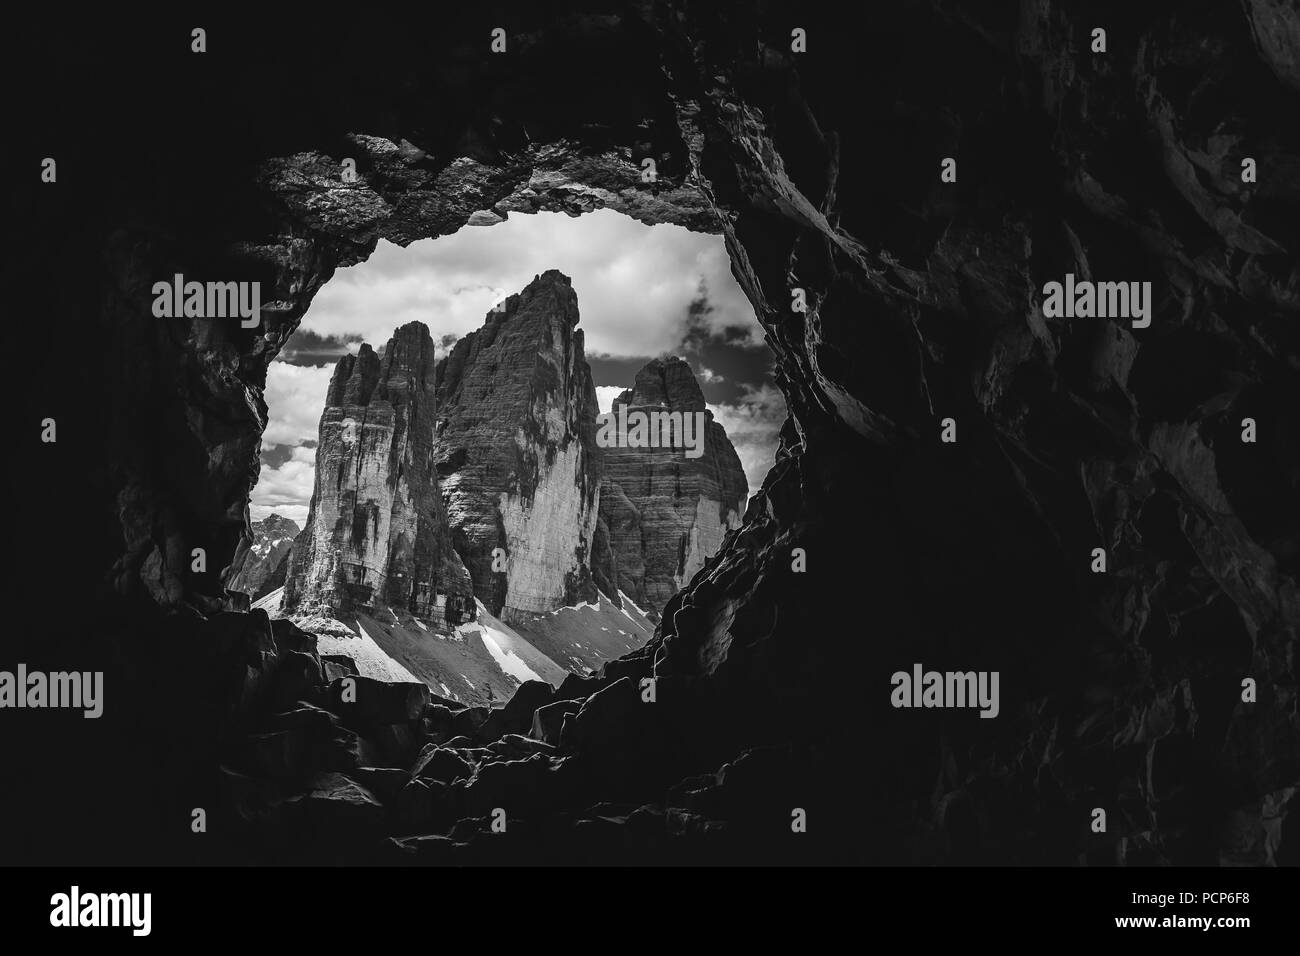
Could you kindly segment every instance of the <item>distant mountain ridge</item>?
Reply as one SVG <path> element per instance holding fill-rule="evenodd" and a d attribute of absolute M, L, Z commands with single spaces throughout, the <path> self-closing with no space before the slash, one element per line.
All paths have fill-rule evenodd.
<path fill-rule="evenodd" d="M 267 518 L 251 523 L 252 537 L 241 541 L 226 573 L 226 588 L 247 594 L 253 602 L 284 585 L 290 551 L 300 528 L 293 520 L 272 513 Z"/>

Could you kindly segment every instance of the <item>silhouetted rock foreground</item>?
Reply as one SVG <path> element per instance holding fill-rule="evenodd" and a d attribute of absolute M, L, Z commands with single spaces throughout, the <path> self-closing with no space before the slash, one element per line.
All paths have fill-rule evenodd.
<path fill-rule="evenodd" d="M 134 860 L 219 846 L 218 832 L 262 855 L 489 860 L 673 856 L 911 863 L 1294 863 L 1300 741 L 1295 672 L 1300 568 L 1300 272 L 1300 75 L 1300 17 L 1293 3 L 1108 5 L 1033 0 L 1014 6 L 938 0 L 811 12 L 805 6 L 659 3 L 585 5 L 581 14 L 521 6 L 507 24 L 512 52 L 492 57 L 488 12 L 440 13 L 435 35 L 375 17 L 223 32 L 224 54 L 158 60 L 189 28 L 138 23 L 112 42 L 59 31 L 59 79 L 79 93 L 55 98 L 15 75 L 30 95 L 14 107 L 31 143 L 96 144 L 94 173 L 40 185 L 30 150 L 4 187 L 15 192 L 12 314 L 44 317 L 23 330 L 25 420 L 60 415 L 58 444 L 28 453 L 11 534 L 42 574 L 12 576 L 12 606 L 60 607 L 110 581 L 103 610 L 21 631 L 31 659 L 115 660 L 106 707 L 136 715 L 118 750 L 88 726 L 16 737 L 14 761 L 37 786 L 3 789 L 10 846 L 46 853 L 130 841 Z M 340 673 L 288 627 L 222 610 L 221 571 L 244 532 L 262 427 L 264 370 L 336 267 L 362 260 L 381 238 L 403 243 L 523 211 L 601 208 L 723 234 L 736 275 L 764 326 L 790 412 L 776 463 L 725 546 L 666 607 L 654 640 L 557 704 L 518 703 L 508 717 L 440 709 L 398 688 L 343 709 L 332 698 Z M 180 269 L 203 278 L 263 281 L 263 326 L 151 315 L 150 284 Z M 890 675 L 913 666 L 1000 671 L 1001 714 L 890 708 Z M 1152 325 L 1043 316 L 1039 290 L 1066 275 L 1153 283 Z M 136 786 L 83 799 L 85 782 L 115 779 L 128 755 Z M 48 524 L 76 501 L 76 546 Z M 207 843 L 188 831 L 193 806 L 212 808 Z M 794 25 L 807 29 L 808 53 L 789 52 Z M 69 271 L 95 280 L 85 295 L 68 290 Z M 384 829 L 421 836 L 403 848 L 384 841 Z M 213 116 L 239 118 L 194 145 Z M 1108 30 L 1108 52 L 1090 52 L 1093 27 Z M 648 674 L 658 679 L 656 704 L 636 694 Z M 490 834 L 493 807 L 507 811 L 507 833 Z M 957 182 L 939 180 L 943 157 L 957 158 Z M 206 574 L 190 570 L 195 547 L 210 554 Z M 957 443 L 939 441 L 942 419 L 955 419 Z M 1089 828 L 1096 807 L 1109 809 L 1106 833 Z M 1258 422 L 1258 442 L 1240 441 L 1244 418 Z M 808 833 L 791 833 L 794 810 L 807 810 Z M 534 726 L 555 753 L 519 739 Z M 342 158 L 356 159 L 357 182 L 341 180 Z M 1094 548 L 1106 550 L 1107 572 L 1091 573 Z"/>
<path fill-rule="evenodd" d="M 254 612 L 217 614 L 199 626 L 201 640 L 188 646 L 202 657 L 191 713 L 210 707 L 223 754 L 217 790 L 223 832 L 257 858 L 336 862 L 682 862 L 716 850 L 762 859 L 813 860 L 830 849 L 823 838 L 800 844 L 790 833 L 787 801 L 819 793 L 805 755 L 777 748 L 741 751 L 709 773 L 694 773 L 701 764 L 718 760 L 716 742 L 694 728 L 719 717 L 686 681 L 663 678 L 654 683 L 655 703 L 646 703 L 641 683 L 652 671 L 645 654 L 611 664 L 596 678 L 569 677 L 559 688 L 527 681 L 503 708 L 470 707 L 432 695 L 424 684 L 393 684 L 359 677 L 347 657 L 317 655 L 314 638 L 285 621 Z M 659 708 L 675 718 L 672 732 L 657 718 Z"/>

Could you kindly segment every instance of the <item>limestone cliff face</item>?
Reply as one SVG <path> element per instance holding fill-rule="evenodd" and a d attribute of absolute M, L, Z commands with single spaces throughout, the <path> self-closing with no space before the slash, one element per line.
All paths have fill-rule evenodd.
<path fill-rule="evenodd" d="M 601 462 L 595 442 L 596 395 L 584 352 L 576 297 L 569 278 L 552 269 L 538 276 L 519 294 L 510 296 L 480 329 L 462 338 L 438 366 L 437 472 L 455 545 L 472 575 L 475 593 L 492 612 L 506 621 L 595 598 L 589 567 L 589 549 L 595 529 Z M 494 550 L 504 551 L 494 571 Z"/>
<path fill-rule="evenodd" d="M 252 536 L 241 541 L 226 575 L 226 587 L 230 590 L 246 593 L 254 602 L 284 584 L 293 540 L 301 530 L 296 523 L 277 514 L 273 514 L 261 521 L 253 522 L 251 526 Z"/>
<path fill-rule="evenodd" d="M 286 613 L 370 611 L 381 605 L 396 608 L 437 624 L 455 625 L 475 618 L 469 576 L 448 537 L 433 462 L 434 397 L 434 347 L 426 326 L 415 321 L 397 329 L 380 358 L 368 345 L 337 363 L 320 425 L 314 489 L 307 526 L 296 541 L 287 580 L 284 605 Z"/>
<path fill-rule="evenodd" d="M 651 361 L 637 373 L 634 386 L 619 395 L 612 404 L 613 421 L 618 422 L 621 407 L 631 413 L 680 413 L 684 416 L 702 414 L 705 424 L 697 457 L 684 447 L 629 447 L 627 429 L 613 428 L 617 440 L 603 449 L 605 466 L 592 568 L 596 583 L 616 602 L 620 590 L 655 618 L 672 596 L 686 584 L 722 544 L 726 532 L 740 525 L 749 489 L 741 463 L 723 427 L 714 421 L 689 364 L 676 357 Z"/>

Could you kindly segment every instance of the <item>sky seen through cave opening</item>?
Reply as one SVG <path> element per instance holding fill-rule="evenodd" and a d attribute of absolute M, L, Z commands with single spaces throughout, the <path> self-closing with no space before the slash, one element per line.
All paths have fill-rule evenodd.
<path fill-rule="evenodd" d="M 331 374 L 338 359 L 368 343 L 378 351 L 398 326 L 417 319 L 428 327 L 441 357 L 461 336 L 482 326 L 493 303 L 519 291 L 538 274 L 556 268 L 572 279 L 600 410 L 608 411 L 614 396 L 631 385 L 638 370 L 652 358 L 676 355 L 691 364 L 709 407 L 736 448 L 753 495 L 772 463 L 778 432 L 786 416 L 784 400 L 772 379 L 773 358 L 752 308 L 735 281 L 722 237 L 667 224 L 648 226 L 613 211 L 602 210 L 574 218 L 560 213 L 511 214 L 506 221 L 489 227 L 467 226 L 449 236 L 418 241 L 404 248 L 382 240 L 366 262 L 338 270 L 316 296 L 298 328 L 269 368 L 265 395 L 269 418 L 262 442 L 262 467 L 250 506 L 254 522 L 275 513 L 305 525 L 313 484 L 317 430 Z"/>

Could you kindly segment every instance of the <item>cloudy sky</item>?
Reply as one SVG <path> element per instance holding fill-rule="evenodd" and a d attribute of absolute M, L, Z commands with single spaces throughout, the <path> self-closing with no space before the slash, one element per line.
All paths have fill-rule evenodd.
<path fill-rule="evenodd" d="M 570 277 L 577 295 L 587 358 L 592 370 L 602 412 L 650 358 L 677 354 L 693 366 L 709 407 L 736 447 L 753 493 L 770 465 L 786 407 L 770 376 L 772 359 L 753 311 L 732 276 L 722 238 L 668 225 L 646 226 L 612 211 L 600 211 L 575 218 L 556 213 L 512 216 L 491 227 L 466 227 L 451 236 L 417 242 L 402 248 L 383 241 L 367 262 L 339 271 L 317 295 L 300 326 L 268 371 L 266 395 L 270 419 L 263 438 L 262 471 L 252 497 L 252 518 L 257 521 L 274 512 L 304 524 L 312 490 L 317 429 L 330 376 L 339 357 L 366 342 L 378 350 L 398 326 L 415 319 L 425 323 L 442 350 L 482 324 L 494 301 L 521 289 L 538 274 L 554 267 Z"/>

